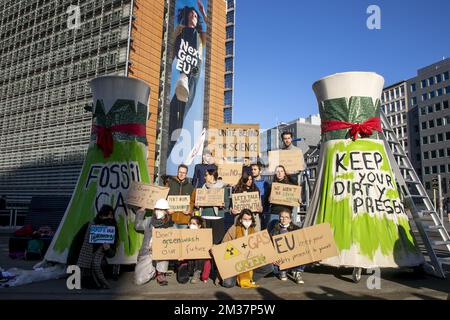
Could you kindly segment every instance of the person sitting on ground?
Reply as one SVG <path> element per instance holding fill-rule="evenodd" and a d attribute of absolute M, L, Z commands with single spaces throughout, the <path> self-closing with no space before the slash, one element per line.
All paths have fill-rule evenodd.
<path fill-rule="evenodd" d="M 144 238 L 137 260 L 137 264 L 135 270 L 135 283 L 139 285 L 143 284 L 155 278 L 160 286 L 168 285 L 166 274 L 168 270 L 169 261 L 165 260 L 153 261 L 151 245 L 152 241 L 152 235 L 155 229 L 164 228 L 169 228 L 173 227 L 173 223 L 168 212 L 169 208 L 169 202 L 165 199 L 159 199 L 156 203 L 151 217 L 145 217 L 145 208 L 141 208 L 136 212 L 135 223 L 135 229 L 137 232 L 144 233 Z"/>
<path fill-rule="evenodd" d="M 279 220 L 280 222 L 276 225 L 274 227 L 270 233 L 271 237 L 293 231 L 300 229 L 300 227 L 296 225 L 292 222 L 292 213 L 288 210 L 282 209 L 279 213 Z M 283 281 L 287 281 L 287 274 L 298 284 L 303 284 L 304 282 L 302 276 L 303 272 L 305 268 L 303 264 L 299 266 L 290 268 L 288 270 L 284 270 L 280 271 L 278 264 L 274 263 L 274 273 L 279 275 L 279 279 Z"/>
<path fill-rule="evenodd" d="M 93 221 L 85 224 L 79 231 L 75 237 L 69 250 L 67 264 L 80 266 L 81 273 L 81 281 L 82 287 L 88 288 L 105 289 L 109 289 L 110 286 L 104 275 L 107 264 L 106 258 L 113 258 L 116 253 L 116 249 L 118 242 L 118 230 L 112 207 L 108 205 L 103 205 Z M 115 228 L 115 239 L 113 244 L 98 244 L 90 243 L 90 230 L 92 225 L 100 225 L 111 226 Z"/>
<path fill-rule="evenodd" d="M 259 286 L 255 282 L 274 271 L 272 264 L 267 264 L 269 265 L 262 266 L 252 271 L 245 272 L 233 277 L 227 278 L 222 281 L 222 286 L 228 288 L 234 287 L 237 282 L 237 285 L 243 288 L 254 288 Z M 255 233 L 255 219 L 253 213 L 248 209 L 243 209 L 239 215 L 235 225 L 229 228 L 224 237 L 222 243 L 230 241 Z"/>
<path fill-rule="evenodd" d="M 190 283 L 194 284 L 199 282 L 200 280 L 206 283 L 209 276 L 210 271 L 211 267 L 211 260 L 197 259 L 195 260 L 180 261 L 177 270 L 177 281 L 180 283 L 187 283 L 191 274 L 192 276 Z M 189 229 L 193 230 L 205 228 L 205 223 L 203 219 L 199 216 L 192 216 L 189 222 Z"/>
<path fill-rule="evenodd" d="M 41 260 L 44 246 L 44 242 L 40 239 L 40 235 L 39 233 L 35 231 L 32 235 L 32 239 L 28 241 L 27 248 L 25 252 L 25 259 L 28 260 Z"/>

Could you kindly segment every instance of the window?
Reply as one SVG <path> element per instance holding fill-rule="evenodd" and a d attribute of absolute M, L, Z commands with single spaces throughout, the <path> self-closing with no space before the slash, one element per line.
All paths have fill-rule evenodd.
<path fill-rule="evenodd" d="M 445 173 L 445 165 L 440 165 L 440 173 Z"/>
<path fill-rule="evenodd" d="M 444 101 L 443 102 L 443 109 L 448 109 L 449 108 L 449 104 L 448 100 Z"/>
<path fill-rule="evenodd" d="M 444 75 L 444 79 L 445 81 L 449 80 L 449 72 L 446 72 L 442 75 Z"/>
<path fill-rule="evenodd" d="M 433 106 L 431 105 L 429 106 L 428 107 L 428 113 L 432 113 L 433 111 Z"/>
<path fill-rule="evenodd" d="M 224 71 L 229 72 L 229 71 L 232 72 L 233 70 L 233 58 L 226 58 L 225 61 L 226 70 Z"/>
<path fill-rule="evenodd" d="M 411 100 L 412 105 L 416 105 L 417 103 L 417 97 L 413 97 Z"/>
<path fill-rule="evenodd" d="M 438 138 L 438 142 L 443 142 L 444 140 L 444 138 L 443 133 L 439 133 L 437 136 Z"/>
<path fill-rule="evenodd" d="M 441 110 L 441 104 L 440 103 L 436 103 L 435 106 L 435 108 L 436 112 Z"/>
<path fill-rule="evenodd" d="M 429 152 L 428 151 L 423 153 L 423 158 L 424 160 L 428 160 L 429 158 Z"/>
<path fill-rule="evenodd" d="M 427 84 L 426 80 L 422 80 L 421 83 L 421 88 L 425 88 L 427 85 Z"/>
<path fill-rule="evenodd" d="M 224 111 L 224 123 L 232 123 L 232 108 L 225 108 Z"/>
<path fill-rule="evenodd" d="M 421 115 L 426 115 L 426 107 L 422 107 L 421 110 Z"/>
<path fill-rule="evenodd" d="M 432 99 L 435 97 L 435 91 L 431 91 L 430 93 L 429 91 L 429 98 Z"/>
<path fill-rule="evenodd" d="M 437 174 L 438 173 L 437 170 L 438 172 L 437 166 L 432 166 L 432 172 L 433 174 Z"/>
<path fill-rule="evenodd" d="M 422 101 L 426 101 L 428 99 L 428 95 L 425 93 L 426 94 L 422 94 Z"/>
<path fill-rule="evenodd" d="M 432 143 L 434 143 L 436 142 L 436 138 L 435 135 L 430 135 L 429 138 L 430 145 Z"/>
<path fill-rule="evenodd" d="M 429 126 L 429 128 L 434 128 L 435 127 L 434 122 L 434 120 L 429 120 L 428 124 Z"/>
<path fill-rule="evenodd" d="M 422 129 L 423 130 L 427 129 L 427 122 L 425 121 L 424 123 L 423 121 L 421 125 Z"/>
<path fill-rule="evenodd" d="M 445 91 L 446 94 L 450 94 L 450 86 L 446 86 Z"/>
<path fill-rule="evenodd" d="M 228 89 L 232 89 L 233 85 L 233 81 L 232 74 L 226 74 L 225 77 L 225 88 Z"/>
<path fill-rule="evenodd" d="M 428 137 L 426 136 L 422 138 L 422 144 L 424 145 L 428 144 Z"/>
<path fill-rule="evenodd" d="M 439 75 L 436 76 L 436 83 L 440 83 L 442 81 L 442 77 L 440 73 Z"/>
<path fill-rule="evenodd" d="M 233 31 L 234 27 L 233 26 L 229 26 L 227 27 L 226 28 L 226 39 L 233 39 L 233 35 L 234 29 Z"/>
<path fill-rule="evenodd" d="M 412 83 L 410 88 L 411 90 L 411 92 L 415 92 L 416 90 L 416 83 Z"/>
<path fill-rule="evenodd" d="M 400 96 L 400 90 L 398 86 L 395 90 L 395 94 L 397 98 L 398 97 Z"/>
<path fill-rule="evenodd" d="M 437 157 L 437 153 L 436 150 L 432 150 L 431 153 L 431 158 L 434 159 Z"/>
<path fill-rule="evenodd" d="M 234 21 L 234 12 L 232 11 L 230 12 L 228 12 L 227 15 L 227 23 L 233 23 Z"/>
<path fill-rule="evenodd" d="M 450 148 L 447 148 L 447 156 L 450 157 Z"/>
<path fill-rule="evenodd" d="M 442 126 L 443 124 L 443 118 L 440 118 L 436 119 L 436 126 Z"/>
<path fill-rule="evenodd" d="M 425 174 L 428 174 L 426 175 L 430 174 L 430 167 L 425 167 Z"/>
<path fill-rule="evenodd" d="M 446 140 L 450 140 L 450 131 L 448 132 L 446 132 Z"/>
<path fill-rule="evenodd" d="M 234 0 L 228 0 L 227 3 L 227 8 L 230 9 L 234 8 Z"/>
<path fill-rule="evenodd" d="M 400 87 L 401 94 L 402 98 L 405 94 L 405 87 L 403 86 Z"/>
<path fill-rule="evenodd" d="M 224 95 L 224 104 L 227 105 L 232 105 L 232 91 L 226 91 Z"/>
<path fill-rule="evenodd" d="M 430 87 L 432 84 L 433 86 L 435 82 L 434 81 L 434 77 L 430 77 L 428 80 Z"/>
<path fill-rule="evenodd" d="M 437 95 L 438 97 L 443 95 L 443 89 L 441 88 L 440 87 L 437 91 Z"/>
<path fill-rule="evenodd" d="M 232 55 L 233 53 L 233 42 L 231 41 L 229 42 L 227 42 L 226 45 L 226 55 Z"/>
<path fill-rule="evenodd" d="M 445 156 L 445 154 L 444 149 L 439 149 L 439 152 L 438 153 L 440 158 L 446 157 Z"/>

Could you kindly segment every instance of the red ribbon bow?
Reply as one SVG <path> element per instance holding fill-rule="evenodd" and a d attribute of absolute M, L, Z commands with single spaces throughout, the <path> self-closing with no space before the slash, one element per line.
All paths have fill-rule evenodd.
<path fill-rule="evenodd" d="M 337 120 L 333 120 L 323 121 L 321 125 L 322 133 L 337 130 L 345 129 L 350 128 L 349 133 L 353 140 L 355 140 L 358 138 L 358 134 L 362 137 L 366 137 L 372 135 L 374 129 L 379 132 L 382 132 L 381 122 L 379 117 L 373 117 L 362 123 L 353 123 L 342 121 Z"/>
<path fill-rule="evenodd" d="M 108 158 L 112 154 L 113 150 L 113 140 L 112 133 L 116 132 L 139 136 L 144 138 L 146 135 L 146 127 L 141 124 L 124 124 L 120 125 L 115 125 L 111 127 L 106 127 L 95 125 L 93 127 L 93 133 L 97 135 L 97 140 L 96 142 L 98 146 L 103 152 L 104 158 Z"/>

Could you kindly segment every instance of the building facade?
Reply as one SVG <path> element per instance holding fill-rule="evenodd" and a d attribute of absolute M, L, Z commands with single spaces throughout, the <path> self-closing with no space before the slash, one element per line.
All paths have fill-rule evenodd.
<path fill-rule="evenodd" d="M 7 0 L 0 2 L 0 97 L 0 194 L 12 199 L 27 201 L 34 195 L 72 195 L 89 143 L 93 115 L 84 108 L 93 102 L 89 84 L 91 79 L 104 75 L 117 75 L 139 78 L 151 86 L 149 105 L 150 118 L 147 123 L 148 163 L 151 180 L 157 181 L 164 168 L 161 164 L 164 159 L 164 111 L 168 88 L 166 78 L 171 77 L 165 63 L 169 60 L 169 23 L 174 17 L 174 0 L 80 0 L 76 2 L 64 0 L 29 0 L 11 1 Z M 204 115 L 204 126 L 208 127 L 223 122 L 223 112 L 226 6 L 225 0 L 208 0 L 208 29 L 209 51 L 206 63 Z"/>
<path fill-rule="evenodd" d="M 235 8 L 236 4 L 235 0 L 227 0 L 226 34 L 225 63 L 225 80 L 224 103 L 224 123 L 233 123 L 233 115 L 234 93 L 233 89 L 234 87 L 234 76 L 235 44 L 235 19 L 236 21 Z"/>

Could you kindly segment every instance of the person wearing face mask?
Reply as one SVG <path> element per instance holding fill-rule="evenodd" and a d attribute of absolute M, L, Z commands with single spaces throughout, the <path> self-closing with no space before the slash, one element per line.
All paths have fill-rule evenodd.
<path fill-rule="evenodd" d="M 270 233 L 272 229 L 278 221 L 280 211 L 286 210 L 292 213 L 293 207 L 277 204 L 271 203 L 269 201 L 272 188 L 271 184 L 266 195 L 266 201 L 270 203 L 269 213 L 264 215 L 264 221 L 263 228 L 267 229 Z M 275 168 L 275 174 L 272 183 L 291 184 L 295 184 L 286 173 L 284 166 L 280 165 Z"/>
<path fill-rule="evenodd" d="M 236 284 L 240 287 L 245 288 L 254 288 L 259 286 L 255 282 L 274 271 L 273 270 L 272 264 L 267 264 L 269 265 L 262 266 L 252 271 L 245 272 L 236 276 L 225 279 L 224 278 L 222 282 L 222 286 L 228 288 L 234 287 Z M 221 243 L 223 243 L 247 236 L 256 232 L 255 229 L 255 219 L 251 211 L 247 209 L 243 209 L 239 215 L 235 225 L 229 228 L 224 237 Z"/>
<path fill-rule="evenodd" d="M 156 203 L 153 213 L 150 217 L 146 217 L 146 212 L 144 208 L 139 209 L 136 213 L 135 222 L 135 230 L 138 232 L 144 233 L 144 239 L 139 253 L 135 270 L 135 275 L 134 279 L 136 284 L 139 285 L 143 284 L 155 278 L 160 286 L 169 285 L 165 275 L 168 271 L 169 261 L 154 261 L 152 258 L 151 246 L 152 240 L 152 235 L 155 229 L 162 228 L 169 228 L 173 227 L 173 224 L 168 213 L 169 207 L 169 202 L 165 199 L 159 199 Z"/>
<path fill-rule="evenodd" d="M 279 214 L 279 223 L 275 225 L 270 233 L 271 237 L 293 231 L 300 229 L 300 227 L 296 225 L 292 222 L 292 213 L 288 210 L 281 210 Z M 297 284 L 303 284 L 304 282 L 302 277 L 304 269 L 304 265 L 302 265 L 285 270 L 280 271 L 278 265 L 274 263 L 274 272 L 279 275 L 279 279 L 286 282 L 288 274 Z"/>
<path fill-rule="evenodd" d="M 104 272 L 107 266 L 107 262 L 106 258 L 111 258 L 115 256 L 118 239 L 117 224 L 114 217 L 113 208 L 108 205 L 103 205 L 94 220 L 83 225 L 73 240 L 68 254 L 67 265 L 77 265 L 81 271 L 81 281 L 82 287 L 92 289 L 109 289 L 110 286 L 106 279 Z M 113 244 L 98 244 L 90 243 L 90 228 L 94 225 L 102 225 L 115 227 L 115 239 Z"/>
<path fill-rule="evenodd" d="M 210 273 L 211 269 L 211 260 L 197 259 L 195 260 L 180 261 L 177 268 L 177 281 L 183 284 L 188 282 L 191 276 L 190 284 L 195 284 L 201 281 L 206 283 Z M 205 222 L 201 217 L 197 216 L 192 216 L 189 222 L 189 229 L 194 230 L 205 228 Z"/>

